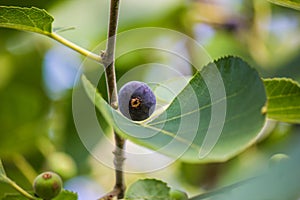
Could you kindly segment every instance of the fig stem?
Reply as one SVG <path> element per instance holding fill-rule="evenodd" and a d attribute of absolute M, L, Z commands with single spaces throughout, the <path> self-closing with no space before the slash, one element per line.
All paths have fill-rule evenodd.
<path fill-rule="evenodd" d="M 110 0 L 110 12 L 109 21 L 108 36 L 106 50 L 101 53 L 102 63 L 104 65 L 106 78 L 109 101 L 110 106 L 114 109 L 118 109 L 118 100 L 116 79 L 115 66 L 115 57 L 116 37 L 118 22 L 119 10 L 119 6 L 120 0 Z M 115 195 L 118 199 L 122 199 L 124 196 L 124 192 L 126 187 L 124 181 L 123 165 L 125 160 L 124 153 L 125 139 L 121 137 L 114 131 L 115 145 L 115 149 L 113 153 L 114 155 L 115 177 L 115 184 L 114 188 L 106 197 L 102 197 L 102 199 L 108 199 Z"/>
<path fill-rule="evenodd" d="M 111 106 L 115 109 L 117 109 L 118 105 L 117 106 L 118 101 L 116 81 L 115 66 L 115 54 L 116 38 L 117 26 L 118 22 L 119 4 L 119 0 L 111 0 L 110 9 L 109 25 L 108 34 L 107 44 L 106 49 L 105 51 L 101 53 L 102 61 L 103 66 L 104 64 L 108 92 L 109 102 Z"/>

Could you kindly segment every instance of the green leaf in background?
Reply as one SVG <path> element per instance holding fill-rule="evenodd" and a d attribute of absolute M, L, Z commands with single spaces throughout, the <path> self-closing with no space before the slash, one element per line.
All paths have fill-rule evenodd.
<path fill-rule="evenodd" d="M 300 10 L 300 0 L 268 0 L 272 3 L 282 6 L 292 8 L 298 10 Z"/>
<path fill-rule="evenodd" d="M 77 200 L 78 198 L 78 197 L 77 193 L 72 192 L 67 190 L 63 190 L 58 196 L 53 199 L 54 200 Z"/>
<path fill-rule="evenodd" d="M 7 194 L 0 200 L 28 200 L 28 199 L 20 194 Z"/>
<path fill-rule="evenodd" d="M 2 162 L 1 158 L 0 161 L 0 175 L 2 175 L 6 176 L 6 175 Z"/>
<path fill-rule="evenodd" d="M 299 199 L 300 192 L 300 173 L 298 173 L 299 166 L 300 162 L 299 156 L 300 152 L 299 148 L 294 148 L 290 153 L 290 159 L 280 163 L 275 166 L 271 167 L 263 173 L 258 176 L 243 180 L 233 184 L 200 194 L 189 199 L 191 200 L 294 200 Z"/>
<path fill-rule="evenodd" d="M 169 195 L 170 189 L 167 185 L 167 184 L 159 180 L 151 179 L 146 179 L 142 180 L 139 180 L 134 183 L 131 185 L 129 187 L 126 191 L 125 196 L 125 200 L 167 200 L 169 199 Z"/>
<path fill-rule="evenodd" d="M 272 79 L 264 79 L 265 86 L 267 95 L 267 108 L 266 110 L 268 118 L 273 119 L 280 121 L 292 123 L 300 123 L 300 85 L 296 82 L 291 79 L 285 78 L 274 78 Z"/>
<path fill-rule="evenodd" d="M 5 182 L 6 182 L 6 179 L 3 177 L 6 177 L 6 173 L 3 166 L 2 161 L 0 158 L 0 181 Z"/>
<path fill-rule="evenodd" d="M 58 196 L 53 199 L 54 200 L 76 200 L 78 199 L 78 195 L 77 194 L 70 191 L 64 190 L 58 195 Z M 4 200 L 27 200 L 27 198 L 20 194 L 7 194 L 1 199 Z"/>
<path fill-rule="evenodd" d="M 55 19 L 44 10 L 33 7 L 29 8 L 22 7 L 6 6 L 0 6 L 0 27 L 10 28 L 19 30 L 28 31 L 34 32 L 46 35 L 50 34 L 52 31 L 52 23 Z"/>
<path fill-rule="evenodd" d="M 187 162 L 199 163 L 218 162 L 225 161 L 238 154 L 254 143 L 256 138 L 263 126 L 265 121 L 265 116 L 260 112 L 266 101 L 265 89 L 262 81 L 257 72 L 241 59 L 234 57 L 227 57 L 218 60 L 204 67 L 201 73 L 196 73 L 189 83 L 174 100 L 167 109 L 156 118 L 148 123 L 135 123 L 129 120 L 117 111 L 112 109 L 95 89 L 93 85 L 83 76 L 82 80 L 85 88 L 88 95 L 109 123 L 113 125 L 117 133 L 126 138 L 138 144 L 149 148 L 177 159 L 178 158 Z M 212 66 L 217 66 L 223 80 L 227 97 L 211 102 L 210 92 L 205 84 L 216 81 L 214 74 L 209 73 Z M 221 104 L 226 99 L 226 116 L 223 128 L 219 137 L 218 129 L 214 129 L 221 122 L 217 122 L 210 127 L 212 105 L 217 106 Z M 218 135 L 217 142 L 207 156 L 200 159 L 199 154 L 208 129 L 210 129 L 210 136 Z M 191 103 L 191 93 L 195 94 L 198 102 Z M 211 77 L 205 82 L 200 74 L 207 74 Z M 196 115 L 200 115 L 199 124 L 195 124 Z M 191 111 L 182 113 L 181 110 L 190 110 Z M 196 137 L 191 139 L 191 135 Z"/>

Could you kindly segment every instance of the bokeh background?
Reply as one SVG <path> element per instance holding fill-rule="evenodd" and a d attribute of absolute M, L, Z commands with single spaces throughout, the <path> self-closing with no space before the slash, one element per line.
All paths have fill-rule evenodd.
<path fill-rule="evenodd" d="M 55 170 L 65 179 L 65 188 L 78 192 L 81 199 L 95 199 L 111 189 L 114 184 L 114 171 L 94 159 L 81 143 L 75 128 L 72 116 L 72 88 L 83 57 L 52 40 L 40 35 L 0 28 L 0 155 L 9 176 L 19 184 L 30 190 L 32 180 L 36 174 L 46 170 Z M 300 81 L 300 12 L 295 10 L 274 5 L 265 0 L 215 0 L 211 1 L 199 0 L 127 0 L 121 2 L 119 32 L 141 27 L 162 27 L 182 32 L 198 41 L 213 59 L 228 55 L 240 56 L 258 70 L 262 77 L 289 77 Z M 191 196 L 206 190 L 230 184 L 258 174 L 268 169 L 269 158 L 276 153 L 284 153 L 289 154 L 290 150 L 300 145 L 300 126 L 269 121 L 265 136 L 256 144 L 238 156 L 225 163 L 195 164 L 176 162 L 164 169 L 150 173 L 138 174 L 126 174 L 126 182 L 130 184 L 139 178 L 152 177 L 168 182 L 171 187 L 187 191 Z M 63 30 L 59 34 L 88 49 L 93 49 L 106 38 L 108 19 L 109 1 L 105 0 L 54 0 L 50 1 L 40 0 L 1 0 L 0 5 L 33 6 L 45 9 L 55 17 L 54 28 Z M 193 74 L 193 68 L 186 64 L 176 63 L 163 54 L 146 51 L 135 51 L 116 59 L 116 69 L 118 78 L 134 67 L 146 63 L 162 60 L 186 75 Z M 181 48 L 184 55 L 188 55 L 193 59 L 200 59 L 201 55 L 196 55 L 185 41 L 165 42 L 170 48 Z M 6 185 L 0 182 L 0 197 L 5 193 L 15 191 Z M 102 95 L 106 96 L 106 87 L 104 77 L 99 83 L 98 88 Z M 139 79 L 149 79 L 157 74 L 148 71 L 139 75 Z M 104 153 L 101 137 L 94 149 L 99 153 Z M 133 44 L 143 37 L 130 39 L 126 45 Z M 156 42 L 164 42 L 167 38 L 157 37 Z M 143 163 L 138 161 L 127 165 L 136 164 L 143 168 Z M 111 127 L 106 127 L 107 135 L 111 134 Z M 160 158 L 159 154 L 152 162 L 159 162 Z"/>

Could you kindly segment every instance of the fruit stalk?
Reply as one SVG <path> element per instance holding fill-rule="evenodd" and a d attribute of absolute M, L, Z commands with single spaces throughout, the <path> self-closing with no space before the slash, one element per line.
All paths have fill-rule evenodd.
<path fill-rule="evenodd" d="M 109 103 L 113 109 L 118 109 L 118 100 L 116 80 L 115 69 L 115 57 L 116 35 L 118 22 L 119 8 L 119 4 L 120 0 L 111 0 L 110 9 L 108 36 L 106 51 L 101 53 L 102 61 L 103 66 L 104 64 L 106 78 L 108 95 L 109 99 Z M 120 199 L 123 198 L 125 189 L 123 169 L 123 164 L 125 159 L 124 154 L 124 148 L 125 140 L 114 132 L 115 142 L 114 158 L 115 174 L 116 181 L 115 186 L 113 191 L 106 195 L 106 197 L 112 196 L 116 196 Z M 106 199 L 103 196 L 102 199 Z"/>
<path fill-rule="evenodd" d="M 2 177 L 2 179 L 11 186 L 17 191 L 25 197 L 30 200 L 34 200 L 38 199 L 32 196 L 32 195 L 27 192 L 13 181 L 9 178 L 5 176 L 6 177 Z"/>

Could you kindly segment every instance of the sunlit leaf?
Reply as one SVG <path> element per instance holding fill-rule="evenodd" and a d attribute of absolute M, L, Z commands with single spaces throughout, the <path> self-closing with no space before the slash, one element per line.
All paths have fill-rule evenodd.
<path fill-rule="evenodd" d="M 300 10 L 300 1 L 298 0 L 268 0 L 271 2 L 275 4 L 280 5 L 286 7 L 292 8 L 295 9 Z"/>
<path fill-rule="evenodd" d="M 176 97 L 167 109 L 157 117 L 148 122 L 136 123 L 125 118 L 118 111 L 112 110 L 99 93 L 95 93 L 95 87 L 83 76 L 83 83 L 88 95 L 109 123 L 113 125 L 117 133 L 126 138 L 138 144 L 175 158 L 178 158 L 187 162 L 197 162 L 199 163 L 225 161 L 241 152 L 254 143 L 257 136 L 265 122 L 265 116 L 260 112 L 266 101 L 264 85 L 257 72 L 246 63 L 239 58 L 233 57 L 227 57 L 205 66 L 201 72 L 197 72 L 185 88 Z M 218 71 L 223 83 L 226 95 L 213 100 L 211 99 L 213 95 L 218 95 L 218 91 L 223 85 L 218 83 Z M 200 155 L 203 151 L 208 153 L 200 159 Z M 225 115 L 223 120 L 221 116 L 224 111 L 225 104 Z M 217 72 L 212 69 L 216 66 L 218 70 Z M 213 85 L 213 88 L 208 88 L 208 85 Z"/>
<path fill-rule="evenodd" d="M 45 10 L 33 7 L 29 8 L 24 7 L 6 6 L 0 6 L 0 27 L 10 28 L 19 30 L 35 32 L 42 34 L 49 35 L 52 31 L 52 23 L 54 20 L 52 16 L 48 14 Z"/>
<path fill-rule="evenodd" d="M 267 109 L 266 107 L 267 117 L 269 118 L 285 122 L 296 123 L 300 123 L 300 85 L 296 82 L 291 79 L 285 78 L 275 78 L 271 79 L 264 79 L 264 83 L 266 88 L 267 98 Z"/>
<path fill-rule="evenodd" d="M 125 200 L 138 200 L 136 199 L 143 200 L 167 200 L 169 199 L 169 195 L 170 189 L 167 185 L 167 184 L 159 180 L 151 179 L 145 179 L 143 180 L 139 180 L 134 183 L 130 185 L 125 194 Z"/>

